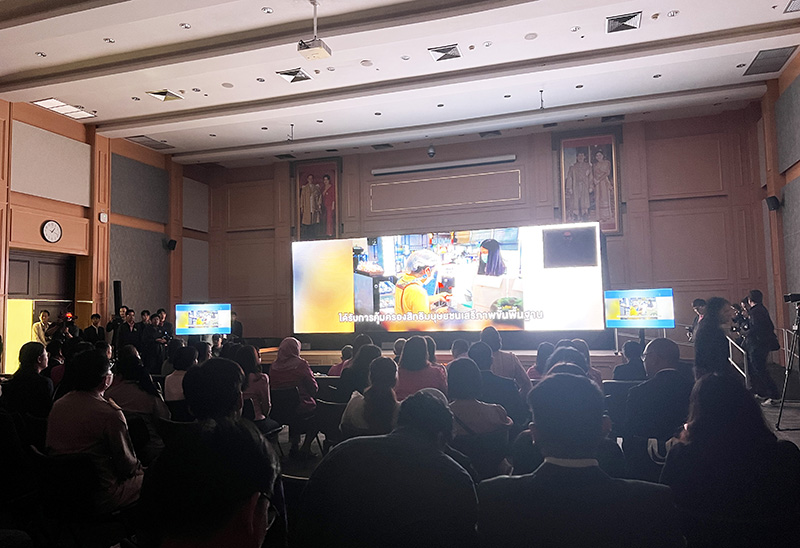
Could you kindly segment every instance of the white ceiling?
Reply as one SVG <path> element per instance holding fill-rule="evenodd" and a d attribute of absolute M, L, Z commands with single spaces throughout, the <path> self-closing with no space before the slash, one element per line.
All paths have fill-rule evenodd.
<path fill-rule="evenodd" d="M 117 137 L 145 135 L 174 147 L 168 150 L 181 163 L 216 162 L 229 167 L 271 163 L 277 153 L 313 157 L 381 143 L 405 146 L 473 139 L 478 131 L 501 130 L 506 134 L 533 132 L 546 123 L 595 125 L 601 116 L 624 114 L 631 120 L 706 114 L 742 106 L 764 94 L 764 81 L 779 74 L 742 76 L 759 51 L 800 44 L 800 13 L 784 14 L 788 0 L 541 0 L 528 2 L 509 0 L 319 0 L 319 35 L 334 52 L 328 60 L 307 61 L 296 50 L 298 40 L 312 38 L 312 7 L 308 0 L 21 0 L 0 4 L 0 99 L 26 102 L 53 97 L 98 113 L 92 120 L 102 135 Z M 641 28 L 612 34 L 605 33 L 606 17 L 642 11 Z M 427 48 L 458 43 L 462 58 L 435 62 Z M 303 67 L 313 80 L 289 84 L 276 71 Z M 167 88 L 184 96 L 182 101 L 160 102 L 145 92 Z"/>

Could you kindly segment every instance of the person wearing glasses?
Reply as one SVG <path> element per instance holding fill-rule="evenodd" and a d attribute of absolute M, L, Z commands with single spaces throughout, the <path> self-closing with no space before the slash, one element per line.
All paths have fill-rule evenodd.
<path fill-rule="evenodd" d="M 105 391 L 111 385 L 113 378 L 108 359 L 102 351 L 94 349 L 82 352 L 74 357 L 72 376 L 74 389 L 56 401 L 49 416 L 46 437 L 46 445 L 50 455 L 85 454 L 92 458 L 99 481 L 94 498 L 95 510 L 99 513 L 111 512 L 129 505 L 138 499 L 143 477 L 143 469 L 133 449 L 124 415 L 120 407 L 104 398 Z"/>
<path fill-rule="evenodd" d="M 275 521 L 278 513 L 271 503 L 279 471 L 278 460 L 270 445 L 253 424 L 240 418 L 225 417 L 217 419 L 205 419 L 182 431 L 181 443 L 168 444 L 156 462 L 146 472 L 140 505 L 148 541 L 162 548 L 170 548 L 190 546 L 212 548 L 232 547 L 257 548 L 262 547 L 268 530 Z"/>

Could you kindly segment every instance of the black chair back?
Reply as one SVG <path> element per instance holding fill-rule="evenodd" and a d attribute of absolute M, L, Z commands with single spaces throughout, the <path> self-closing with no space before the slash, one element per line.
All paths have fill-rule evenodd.
<path fill-rule="evenodd" d="M 194 417 L 189 409 L 188 402 L 185 399 L 181 400 L 166 401 L 167 406 L 170 410 L 171 420 L 177 422 L 190 422 L 194 421 Z"/>
<path fill-rule="evenodd" d="M 344 439 L 343 435 L 340 429 L 341 419 L 347 405 L 346 403 L 336 403 L 318 399 L 317 402 L 316 414 L 317 426 L 320 432 L 325 435 L 325 453 L 331 447 Z"/>
<path fill-rule="evenodd" d="M 339 376 L 325 376 L 316 378 L 318 386 L 317 398 L 330 402 L 342 402 L 346 403 L 350 398 L 350 394 L 340 394 L 338 389 L 341 379 Z"/>
<path fill-rule="evenodd" d="M 644 381 L 626 381 L 604 380 L 603 385 L 605 396 L 606 409 L 612 422 L 612 431 L 609 437 L 624 437 L 624 426 L 627 402 L 628 392 L 631 388 L 642 383 Z"/>
<path fill-rule="evenodd" d="M 450 444 L 453 448 L 469 457 L 474 468 L 481 479 L 491 478 L 500 474 L 500 464 L 508 453 L 508 430 L 504 428 L 487 433 L 457 436 Z"/>
<path fill-rule="evenodd" d="M 272 388 L 270 392 L 272 406 L 270 414 L 270 418 L 283 425 L 290 425 L 296 422 L 298 419 L 297 409 L 300 402 L 298 387 L 296 387 L 278 389 Z"/>
<path fill-rule="evenodd" d="M 148 445 L 150 441 L 150 434 L 147 423 L 147 419 L 142 415 L 138 413 L 127 411 L 123 411 L 127 423 L 129 435 L 135 452 L 140 457 L 146 453 Z"/>
<path fill-rule="evenodd" d="M 244 398 L 243 401 L 242 413 L 242 417 L 251 421 L 255 421 L 255 406 L 252 398 Z"/>
<path fill-rule="evenodd" d="M 84 518 L 93 513 L 94 503 L 94 493 L 100 488 L 99 477 L 90 456 L 85 454 L 76 454 L 49 456 L 42 454 L 35 446 L 31 446 L 32 459 L 36 464 L 43 486 L 43 510 L 46 516 L 62 519 L 75 519 Z"/>

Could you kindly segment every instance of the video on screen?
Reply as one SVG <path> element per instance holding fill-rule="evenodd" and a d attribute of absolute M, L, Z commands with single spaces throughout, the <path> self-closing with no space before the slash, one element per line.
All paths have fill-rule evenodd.
<path fill-rule="evenodd" d="M 356 330 L 399 331 L 478 331 L 489 325 L 505 330 L 554 331 L 603 329 L 602 280 L 598 223 L 570 224 L 445 232 L 334 240 L 295 242 L 292 249 L 293 267 L 294 330 L 298 333 L 350 333 Z"/>
<path fill-rule="evenodd" d="M 177 304 L 176 309 L 176 335 L 230 334 L 231 330 L 231 304 Z"/>
<path fill-rule="evenodd" d="M 673 292 L 671 288 L 645 289 L 606 291 L 604 295 L 606 318 L 606 326 L 610 328 L 675 328 L 675 322 Z"/>

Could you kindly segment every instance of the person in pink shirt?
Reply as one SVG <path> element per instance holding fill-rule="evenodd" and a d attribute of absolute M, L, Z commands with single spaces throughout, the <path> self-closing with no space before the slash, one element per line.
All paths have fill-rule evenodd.
<path fill-rule="evenodd" d="M 425 339 L 419 335 L 409 338 L 404 348 L 400 359 L 397 384 L 395 391 L 399 402 L 423 388 L 435 388 L 446 394 L 447 390 L 447 381 L 446 372 L 443 367 L 430 364 L 428 360 L 428 348 Z"/>
<path fill-rule="evenodd" d="M 341 361 L 330 368 L 327 374 L 330 376 L 340 376 L 344 368 L 346 363 L 349 364 L 353 356 L 353 345 L 345 345 L 341 351 Z"/>
<path fill-rule="evenodd" d="M 318 386 L 308 362 L 300 356 L 300 341 L 292 337 L 287 337 L 280 343 L 277 357 L 271 366 L 269 376 L 271 385 L 275 389 L 298 387 L 300 401 L 297 410 L 300 415 L 312 415 L 317 407 L 315 398 Z M 316 430 L 305 432 L 305 437 L 302 447 L 299 447 L 300 439 L 302 433 L 292 429 L 290 424 L 290 439 L 291 445 L 290 456 L 301 458 L 312 458 L 311 445 L 316 435 Z"/>

